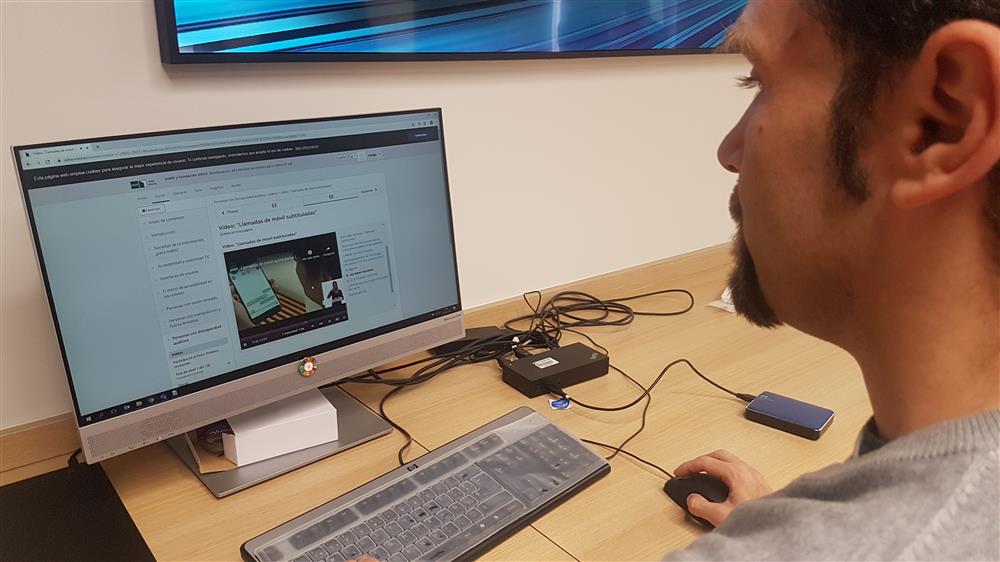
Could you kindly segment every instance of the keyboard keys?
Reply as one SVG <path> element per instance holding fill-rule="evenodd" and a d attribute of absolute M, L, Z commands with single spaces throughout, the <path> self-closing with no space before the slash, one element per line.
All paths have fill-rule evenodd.
<path fill-rule="evenodd" d="M 346 547 L 339 552 L 345 559 L 352 560 L 356 560 L 363 553 L 355 545 L 351 544 Z"/>
<path fill-rule="evenodd" d="M 426 553 L 434 549 L 436 545 L 436 543 L 428 537 L 425 536 L 419 539 L 415 544 L 422 552 L 422 553 Z"/>
<path fill-rule="evenodd" d="M 393 553 L 401 551 L 403 548 L 403 544 L 399 540 L 395 538 L 391 538 L 382 545 L 388 552 Z"/>
<path fill-rule="evenodd" d="M 467 461 L 461 452 L 457 452 L 432 465 L 424 468 L 414 474 L 413 479 L 421 484 L 426 484 L 439 479 L 439 477 L 465 464 Z"/>
<path fill-rule="evenodd" d="M 264 560 L 274 561 L 284 559 L 291 553 L 302 553 L 295 562 L 346 562 L 368 554 L 381 562 L 449 561 L 459 557 L 469 558 L 472 550 L 527 514 L 560 497 L 584 478 L 607 467 L 597 455 L 550 423 L 513 443 L 492 432 L 459 450 L 453 450 L 432 464 L 408 473 L 395 471 L 361 488 L 361 500 L 333 500 L 318 523 L 314 516 L 289 534 L 274 532 L 265 533 L 248 544 Z M 278 535 L 272 542 L 262 541 L 268 535 Z M 520 429 L 504 435 L 524 435 Z"/>
<path fill-rule="evenodd" d="M 468 466 L 457 472 L 455 475 L 457 479 L 463 482 L 467 480 L 476 474 L 482 472 L 480 468 L 474 464 Z"/>
<path fill-rule="evenodd" d="M 440 530 L 444 533 L 449 537 L 452 537 L 458 534 L 460 530 L 456 524 L 452 522 L 448 522 L 443 525 Z"/>
<path fill-rule="evenodd" d="M 513 500 L 513 496 L 509 492 L 503 491 L 488 498 L 479 505 L 479 509 L 485 514 L 489 514 L 491 512 L 496 510 L 502 506 Z"/>
<path fill-rule="evenodd" d="M 342 544 L 346 546 L 354 543 L 358 538 L 352 531 L 348 531 L 335 538 Z"/>
<path fill-rule="evenodd" d="M 369 552 L 375 548 L 376 544 L 371 538 L 366 536 L 360 539 L 355 545 L 363 552 Z"/>
<path fill-rule="evenodd" d="M 383 543 L 391 537 L 384 529 L 379 529 L 371 534 L 371 538 L 375 543 L 379 544 Z"/>
<path fill-rule="evenodd" d="M 328 517 L 320 522 L 297 532 L 289 538 L 289 542 L 294 549 L 301 550 L 308 546 L 327 538 L 342 528 L 359 519 L 351 510 L 344 510 L 334 515 Z"/>
<path fill-rule="evenodd" d="M 352 527 L 351 531 L 355 533 L 359 537 L 367 535 L 371 533 L 372 529 L 364 522 Z"/>
<path fill-rule="evenodd" d="M 406 479 L 398 482 L 381 490 L 375 494 L 364 499 L 358 502 L 355 506 L 363 515 L 369 515 L 397 502 L 417 489 L 413 481 Z"/>
<path fill-rule="evenodd" d="M 434 540 L 436 544 L 441 544 L 447 540 L 448 536 L 440 529 L 434 529 L 428 536 L 433 540 Z"/>

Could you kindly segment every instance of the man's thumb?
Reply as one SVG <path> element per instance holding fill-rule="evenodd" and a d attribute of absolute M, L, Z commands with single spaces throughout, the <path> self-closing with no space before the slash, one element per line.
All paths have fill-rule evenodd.
<path fill-rule="evenodd" d="M 707 520 L 714 525 L 719 525 L 728 513 L 729 509 L 727 505 L 722 503 L 714 503 L 709 501 L 699 494 L 693 493 L 687 497 L 687 503 L 689 512 L 693 515 Z"/>

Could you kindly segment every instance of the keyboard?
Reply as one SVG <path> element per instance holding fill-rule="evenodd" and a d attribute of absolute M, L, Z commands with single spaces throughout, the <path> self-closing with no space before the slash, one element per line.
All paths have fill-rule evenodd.
<path fill-rule="evenodd" d="M 384 562 L 446 561 L 472 558 L 486 551 L 609 472 L 608 462 L 543 416 L 523 406 L 419 458 L 244 543 L 240 551 L 247 562 L 342 562 L 367 555 Z"/>

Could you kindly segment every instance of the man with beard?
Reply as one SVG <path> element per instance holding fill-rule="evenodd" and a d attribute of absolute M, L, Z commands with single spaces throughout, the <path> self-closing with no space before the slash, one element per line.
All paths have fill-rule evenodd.
<path fill-rule="evenodd" d="M 720 164 L 740 177 L 730 205 L 739 228 L 734 245 L 735 268 L 730 281 L 735 307 L 750 323 L 769 328 L 785 323 L 848 350 L 860 365 L 874 414 L 862 431 L 854 454 L 845 462 L 804 476 L 772 494 L 760 473 L 724 450 L 701 456 L 676 468 L 678 476 L 704 472 L 724 481 L 731 490 L 725 503 L 712 503 L 693 493 L 688 500 L 689 512 L 720 526 L 685 549 L 667 556 L 673 560 L 724 559 L 936 559 L 1000 559 L 1000 165 L 1000 0 L 752 0 L 729 37 L 729 46 L 745 55 L 754 68 L 742 81 L 759 92 L 718 150 Z"/>

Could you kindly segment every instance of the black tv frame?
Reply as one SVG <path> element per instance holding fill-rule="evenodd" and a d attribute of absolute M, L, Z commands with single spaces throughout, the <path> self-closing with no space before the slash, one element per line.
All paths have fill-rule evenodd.
<path fill-rule="evenodd" d="M 464 53 L 442 52 L 398 53 L 313 53 L 287 52 L 265 53 L 180 53 L 177 41 L 176 21 L 173 0 L 154 0 L 161 59 L 164 64 L 249 63 L 294 62 L 406 62 L 550 59 L 594 58 L 636 56 L 708 54 L 721 52 L 716 49 L 649 49 L 596 51 L 591 50 L 553 52 L 472 52 Z"/>

